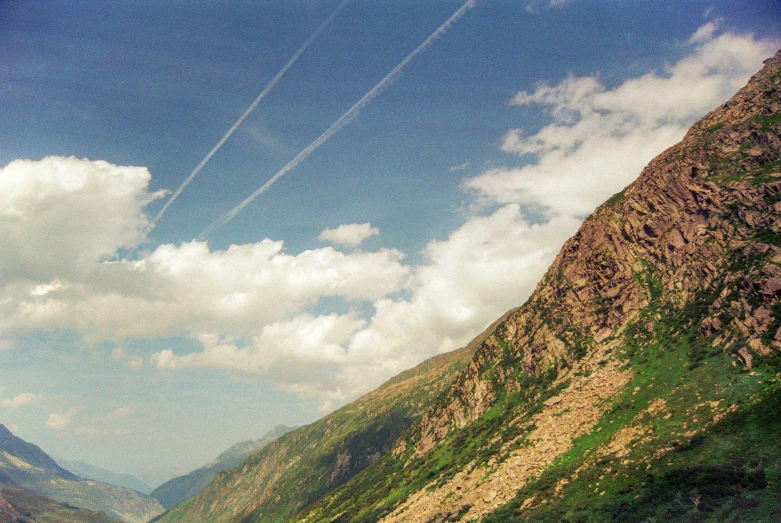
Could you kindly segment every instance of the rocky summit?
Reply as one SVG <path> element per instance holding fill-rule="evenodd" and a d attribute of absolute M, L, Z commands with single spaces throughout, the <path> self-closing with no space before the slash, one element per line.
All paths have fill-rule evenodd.
<path fill-rule="evenodd" d="M 358 410 L 348 405 L 340 415 L 363 416 L 339 418 L 339 438 L 330 454 L 312 454 L 331 433 L 327 423 L 320 424 L 315 439 L 302 439 L 306 427 L 282 438 L 238 468 L 222 474 L 196 498 L 173 510 L 163 521 L 425 521 L 778 521 L 781 515 L 781 220 L 781 58 L 779 52 L 733 98 L 695 124 L 681 142 L 655 158 L 634 183 L 599 207 L 563 248 L 527 303 L 507 314 L 479 338 L 462 365 L 440 365 L 416 374 L 415 391 L 430 383 L 429 396 L 417 395 L 402 424 L 393 424 L 383 401 Z M 379 447 L 356 446 L 341 454 L 353 433 L 365 438 L 367 426 L 379 434 L 385 426 L 395 428 Z M 343 469 L 343 459 L 364 464 L 336 482 L 327 482 Z"/>

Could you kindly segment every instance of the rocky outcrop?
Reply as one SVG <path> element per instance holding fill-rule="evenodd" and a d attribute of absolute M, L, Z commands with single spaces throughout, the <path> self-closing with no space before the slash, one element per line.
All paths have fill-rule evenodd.
<path fill-rule="evenodd" d="M 452 429 L 462 427 L 486 413 L 501 390 L 515 390 L 510 362 L 518 358 L 523 372 L 537 376 L 548 368 L 569 368 L 584 352 L 616 336 L 658 292 L 675 304 L 693 303 L 710 311 L 699 326 L 703 336 L 719 332 L 716 343 L 729 343 L 739 331 L 749 344 L 736 353 L 745 364 L 753 353 L 767 354 L 780 344 L 769 330 L 774 317 L 770 312 L 781 291 L 781 161 L 781 139 L 778 134 L 779 107 L 781 103 L 781 54 L 774 56 L 758 74 L 725 105 L 707 115 L 687 133 L 683 141 L 658 156 L 643 171 L 637 181 L 596 210 L 563 247 L 527 305 L 510 316 L 482 346 L 467 369 L 451 386 L 447 402 L 424 415 L 416 453 L 425 453 Z M 749 271 L 734 271 L 734 263 L 761 258 Z M 739 293 L 734 294 L 730 284 L 740 277 Z M 718 287 L 724 295 L 710 296 Z"/>
<path fill-rule="evenodd" d="M 532 416 L 530 422 L 536 428 L 529 435 L 528 444 L 500 462 L 491 464 L 487 467 L 477 467 L 459 472 L 449 481 L 432 492 L 426 489 L 418 491 L 383 520 L 408 522 L 427 521 L 443 512 L 442 507 L 458 507 L 469 506 L 468 518 L 480 518 L 514 497 L 516 489 L 532 476 L 540 473 L 554 461 L 572 448 L 574 439 L 589 432 L 599 420 L 603 411 L 598 406 L 599 402 L 608 399 L 627 384 L 631 374 L 620 369 L 617 360 L 608 365 L 592 369 L 592 375 L 574 380 L 561 394 L 544 402 L 545 406 L 542 411 Z M 446 516 L 451 517 L 456 511 L 447 511 Z M 505 446 L 511 446 L 516 442 L 508 441 Z M 506 488 L 511 484 L 517 488 Z"/>

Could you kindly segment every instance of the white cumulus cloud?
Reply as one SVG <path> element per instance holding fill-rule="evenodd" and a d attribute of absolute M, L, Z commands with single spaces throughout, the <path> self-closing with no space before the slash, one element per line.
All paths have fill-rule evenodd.
<path fill-rule="evenodd" d="M 520 304 L 530 294 L 544 270 L 552 261 L 562 242 L 576 231 L 579 221 L 571 218 L 559 218 L 543 225 L 532 225 L 523 218 L 518 205 L 509 204 L 491 215 L 470 220 L 446 240 L 430 243 L 426 250 L 427 263 L 414 267 L 409 286 L 411 295 L 408 299 L 385 297 L 372 301 L 375 312 L 368 322 L 354 314 L 313 316 L 306 314 L 267 325 L 248 343 L 240 344 L 211 333 L 197 336 L 204 350 L 181 355 L 167 349 L 154 355 L 153 361 L 160 369 L 176 371 L 198 368 L 208 368 L 238 376 L 270 378 L 282 389 L 320 398 L 331 404 L 349 399 L 369 390 L 383 380 L 434 354 L 463 346 L 477 333 L 507 310 Z"/>
<path fill-rule="evenodd" d="M 21 393 L 10 399 L 3 399 L 1 403 L 3 407 L 10 408 L 16 408 L 21 406 L 39 403 L 41 399 L 39 395 L 31 393 Z"/>
<path fill-rule="evenodd" d="M 0 186 L 7 188 L 0 201 L 0 248 L 9 255 L 0 258 L 0 339 L 11 339 L 14 334 L 37 329 L 65 329 L 78 332 L 92 340 L 119 340 L 129 337 L 172 336 L 210 330 L 249 335 L 268 324 L 285 319 L 329 295 L 351 300 L 373 300 L 402 288 L 410 270 L 401 263 L 404 254 L 393 249 L 345 254 L 327 246 L 293 255 L 284 252 L 284 242 L 267 239 L 252 244 L 234 245 L 225 250 L 211 250 L 205 242 L 194 241 L 178 245 L 163 244 L 137 261 L 109 261 L 117 249 L 135 244 L 149 223 L 142 207 L 155 197 L 147 192 L 148 170 L 70 158 L 50 157 L 38 162 L 16 160 L 0 171 Z M 52 205 L 36 204 L 34 194 L 49 201 Z M 126 363 L 138 366 L 138 360 L 128 359 Z M 54 212 L 56 219 L 46 217 Z"/>
<path fill-rule="evenodd" d="M 650 158 L 680 139 L 688 125 L 736 91 L 772 52 L 770 43 L 732 34 L 717 35 L 717 27 L 703 26 L 686 45 L 687 55 L 676 63 L 608 89 L 595 77 L 569 77 L 554 85 L 542 85 L 513 97 L 513 105 L 539 105 L 550 113 L 551 124 L 531 135 L 515 128 L 505 135 L 503 150 L 530 163 L 490 170 L 463 182 L 468 192 L 497 207 L 467 218 L 448 238 L 428 243 L 420 264 L 405 263 L 405 254 L 395 249 L 341 252 L 329 246 L 288 254 L 282 241 L 267 239 L 217 250 L 202 241 L 160 245 L 134 261 L 116 259 L 116 251 L 139 244 L 150 223 L 144 207 L 160 195 L 148 192 L 150 175 L 147 169 L 53 156 L 40 161 L 18 160 L 0 170 L 0 348 L 20 350 L 16 338 L 29 332 L 65 330 L 92 342 L 114 342 L 113 361 L 139 369 L 144 361 L 121 348 L 123 339 L 152 339 L 159 343 L 148 361 L 163 372 L 209 369 L 238 377 L 266 379 L 280 389 L 321 399 L 325 410 L 367 391 L 387 378 L 435 354 L 460 347 L 508 309 L 521 304 L 528 297 L 562 245 L 594 207 L 633 180 Z M 318 239 L 353 247 L 380 232 L 368 222 L 325 229 Z M 77 410 L 51 413 L 45 425 L 57 430 L 68 426 Z M 159 345 L 160 338 L 192 339 L 197 347 L 189 352 Z M 131 411 L 117 409 L 109 418 L 118 420 Z M 529 207 L 542 210 L 532 221 L 527 213 Z M 333 299 L 341 305 L 338 313 L 327 307 Z"/>
<path fill-rule="evenodd" d="M 539 206 L 553 214 L 586 215 L 604 200 L 630 183 L 653 157 L 680 139 L 696 120 L 734 94 L 774 51 L 775 43 L 729 33 L 715 36 L 716 24 L 708 23 L 698 30 L 688 43 L 692 51 L 679 61 L 661 70 L 628 80 L 614 89 L 607 89 L 594 77 L 569 77 L 554 86 L 543 84 L 530 93 L 521 91 L 510 103 L 517 106 L 536 105 L 546 108 L 554 122 L 529 136 L 520 129 L 511 130 L 505 137 L 502 150 L 520 155 L 531 155 L 532 162 L 522 167 L 506 167 L 489 170 L 465 182 L 464 186 L 487 200 L 502 203 L 514 202 Z"/>
<path fill-rule="evenodd" d="M 70 425 L 73 417 L 76 413 L 77 409 L 73 408 L 64 412 L 50 413 L 45 423 L 46 427 L 56 430 L 60 430 Z"/>
<path fill-rule="evenodd" d="M 335 381 L 334 371 L 341 366 L 348 364 L 351 358 L 345 348 L 346 343 L 365 325 L 365 321 L 354 314 L 339 315 L 335 314 L 321 315 L 302 314 L 293 318 L 265 325 L 249 342 L 241 344 L 212 333 L 198 335 L 197 338 L 204 348 L 200 352 L 178 355 L 170 350 L 164 350 L 152 356 L 152 360 L 160 369 L 175 370 L 207 368 L 242 377 L 262 377 L 270 379 L 280 387 L 299 391 L 299 387 L 308 387 L 309 395 L 320 395 L 330 390 L 335 391 L 348 384 Z"/>
<path fill-rule="evenodd" d="M 344 224 L 334 229 L 325 228 L 318 237 L 318 240 L 340 245 L 352 246 L 353 247 L 358 245 L 368 238 L 380 234 L 379 229 L 372 227 L 370 223 L 366 223 L 360 224 L 355 223 L 351 224 Z"/>
<path fill-rule="evenodd" d="M 82 272 L 85 265 L 115 253 L 119 248 L 135 246 L 141 239 L 147 222 L 142 207 L 162 194 L 146 192 L 151 175 L 146 168 L 118 166 L 102 161 L 60 157 L 47 157 L 40 161 L 16 160 L 0 169 L 0 241 L 4 254 L 0 259 L 0 270 L 6 280 L 29 278 L 41 286 L 32 290 L 44 294 L 61 285 L 63 280 Z"/>

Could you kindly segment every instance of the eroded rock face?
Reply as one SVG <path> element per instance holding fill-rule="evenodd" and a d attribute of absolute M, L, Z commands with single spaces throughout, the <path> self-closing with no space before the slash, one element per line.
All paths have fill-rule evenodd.
<path fill-rule="evenodd" d="M 576 378 L 560 394 L 545 401 L 543 410 L 532 417 L 531 422 L 535 428 L 528 435 L 529 444 L 510 454 L 508 458 L 498 462 L 483 463 L 457 474 L 450 480 L 435 490 L 424 489 L 417 492 L 382 521 L 426 522 L 441 516 L 443 521 L 457 513 L 456 507 L 469 506 L 467 521 L 479 519 L 514 497 L 516 491 L 527 482 L 529 478 L 540 473 L 554 461 L 572 448 L 574 439 L 589 432 L 601 418 L 604 408 L 599 405 L 622 389 L 631 378 L 631 373 L 621 369 L 618 361 L 614 360 L 603 366 L 591 365 L 589 375 Z M 515 442 L 510 441 L 504 446 L 509 447 Z"/>
<path fill-rule="evenodd" d="M 680 142 L 653 160 L 642 172 L 637 181 L 596 210 L 564 246 L 528 303 L 510 316 L 480 348 L 471 364 L 452 385 L 446 401 L 423 417 L 416 446 L 417 455 L 425 454 L 453 429 L 466 426 L 489 410 L 500 393 L 518 388 L 511 367 L 517 359 L 520 371 L 535 376 L 551 368 L 571 368 L 577 359 L 618 335 L 658 293 L 679 306 L 687 304 L 708 311 L 698 328 L 702 336 L 717 336 L 713 343 L 728 344 L 732 339 L 747 338 L 747 345 L 734 352 L 740 363 L 750 368 L 753 354 L 766 354 L 779 349 L 778 330 L 772 310 L 781 292 L 781 139 L 777 130 L 781 103 L 781 51 L 728 102 L 704 117 Z M 653 332 L 653 321 L 644 326 Z"/>

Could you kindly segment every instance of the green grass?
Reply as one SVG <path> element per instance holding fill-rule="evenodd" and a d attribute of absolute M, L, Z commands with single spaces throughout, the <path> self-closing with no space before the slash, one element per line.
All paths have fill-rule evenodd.
<path fill-rule="evenodd" d="M 781 354 L 775 352 L 766 358 L 756 357 L 753 372 L 734 365 L 729 345 L 710 346 L 714 337 L 702 338 L 696 328 L 723 287 L 714 285 L 678 308 L 655 298 L 623 332 L 625 365 L 633 371 L 633 378 L 590 433 L 576 439 L 571 449 L 525 486 L 512 501 L 484 519 L 486 523 L 521 521 L 778 521 L 781 514 L 781 464 L 781 395 L 776 377 L 781 371 Z M 621 458 L 608 454 L 596 458 L 597 449 L 607 444 L 621 428 L 642 422 L 645 429 L 642 439 L 634 444 L 629 455 Z M 718 402 L 721 407 L 736 405 L 739 409 L 714 426 L 709 426 L 709 402 Z M 666 400 L 665 416 L 649 417 L 640 414 L 659 398 Z M 773 304 L 774 319 L 769 332 L 781 325 L 781 304 Z M 649 295 L 656 297 L 653 274 L 637 275 L 648 284 Z M 660 448 L 674 449 L 647 465 L 648 457 Z M 753 268 L 760 260 L 739 260 L 743 270 Z M 554 496 L 556 485 L 569 480 L 560 497 Z M 535 500 L 531 508 L 521 512 L 519 508 L 530 498 Z M 684 435 L 696 431 L 693 437 Z"/>
<path fill-rule="evenodd" d="M 540 410 L 543 401 L 557 394 L 570 383 L 564 379 L 555 386 L 551 386 L 557 376 L 556 367 L 551 367 L 536 376 L 517 371 L 514 375 L 520 382 L 520 393 L 512 394 L 502 393 L 488 411 L 481 418 L 461 429 L 452 430 L 432 451 L 420 457 L 412 457 L 412 448 L 401 457 L 387 456 L 378 464 L 364 471 L 307 512 L 316 515 L 316 520 L 331 520 L 341 522 L 373 521 L 392 510 L 412 493 L 422 489 L 431 483 L 440 487 L 472 463 L 483 463 L 493 458 L 498 464 L 513 451 L 526 444 L 525 436 L 533 431 L 532 416 Z M 408 438 L 416 442 L 415 433 Z"/>
<path fill-rule="evenodd" d="M 646 290 L 640 298 L 646 305 L 628 324 L 616 324 L 610 299 L 593 298 L 569 308 L 560 304 L 571 289 L 562 267 L 548 271 L 540 285 L 544 292 L 531 295 L 520 313 L 530 320 L 507 336 L 501 324 L 491 345 L 479 352 L 478 370 L 464 376 L 463 388 L 440 397 L 429 412 L 449 430 L 426 455 L 414 457 L 411 449 L 424 436 L 414 425 L 403 438 L 410 443 L 405 454 L 385 457 L 300 516 L 311 516 L 311 521 L 375 521 L 424 488 L 434 489 L 476 464 L 499 463 L 513 450 L 527 444 L 526 435 L 533 431 L 532 416 L 567 382 L 552 386 L 560 370 L 588 359 L 596 345 L 591 335 L 598 327 L 614 327 L 610 340 L 620 345 L 611 357 L 620 357 L 631 382 L 601 407 L 606 410 L 590 432 L 575 438 L 571 448 L 521 487 L 517 497 L 485 518 L 486 523 L 512 521 L 778 521 L 781 518 L 781 394 L 777 376 L 781 376 L 781 352 L 755 357 L 753 369 L 745 369 L 733 354 L 749 343 L 742 329 L 747 318 L 762 305 L 771 308 L 772 319 L 766 331 L 753 333 L 769 345 L 781 327 L 781 306 L 775 297 L 761 295 L 750 282 L 762 282 L 773 250 L 751 249 L 757 243 L 781 246 L 781 234 L 768 227 L 754 227 L 744 212 L 765 213 L 757 223 L 769 223 L 781 196 L 761 187 L 778 179 L 781 161 L 753 156 L 750 149 L 760 143 L 756 131 L 775 133 L 781 124 L 780 114 L 751 117 L 747 122 L 724 122 L 699 130 L 695 141 L 676 146 L 664 154 L 668 164 L 680 160 L 684 168 L 706 164 L 707 182 L 722 185 L 723 193 L 696 197 L 714 200 L 703 203 L 705 216 L 714 218 L 703 233 L 702 248 L 679 266 L 664 265 L 658 250 L 628 243 L 635 287 Z M 487 386 L 483 400 L 490 406 L 479 418 L 456 430 L 454 415 L 460 401 L 469 406 L 469 380 L 478 379 Z M 523 346 L 531 338 L 530 328 L 552 332 L 569 352 L 561 362 L 535 357 L 538 346 Z M 619 273 L 613 253 L 585 249 L 581 259 L 607 277 Z M 624 190 L 611 197 L 600 209 L 611 226 L 623 219 L 611 210 L 627 198 Z M 443 514 L 430 521 L 457 521 L 467 519 L 468 508 L 443 504 Z M 721 329 L 705 338 L 698 329 L 705 318 L 719 318 Z M 769 109 L 769 98 L 757 98 L 754 115 Z M 619 435 L 626 446 L 615 453 L 607 450 Z M 573 318 L 578 307 L 588 312 L 580 325 Z M 641 189 L 628 191 L 640 199 Z M 721 307 L 712 306 L 720 296 Z"/>
<path fill-rule="evenodd" d="M 781 427 L 781 391 L 778 386 L 759 388 L 753 402 L 692 438 L 677 442 L 670 451 L 647 466 L 640 464 L 621 465 L 621 460 L 603 459 L 567 485 L 561 498 L 554 498 L 552 487 L 563 477 L 569 477 L 575 468 L 572 464 L 559 463 L 526 489 L 513 501 L 483 520 L 487 523 L 522 521 L 569 521 L 576 522 L 618 521 L 635 522 L 664 521 L 778 521 L 781 516 L 781 440 L 777 436 Z M 524 499 L 533 496 L 550 501 L 522 512 L 518 510 Z M 639 447 L 632 455 L 641 455 L 645 449 Z M 661 423 L 656 429 L 661 432 L 664 428 Z M 667 423 L 675 427 L 675 420 Z"/>
<path fill-rule="evenodd" d="M 748 122 L 759 124 L 761 131 L 766 132 L 776 130 L 781 123 L 781 113 L 773 113 L 775 114 L 757 116 L 750 118 Z"/>
<path fill-rule="evenodd" d="M 623 201 L 626 197 L 625 191 L 623 190 L 610 197 L 601 207 L 606 210 L 611 209 Z"/>
<path fill-rule="evenodd" d="M 725 280 L 715 280 L 708 288 L 701 288 L 682 305 L 665 293 L 663 283 L 649 262 L 633 278 L 646 292 L 648 305 L 617 335 L 622 343 L 618 353 L 634 378 L 608 406 L 606 412 L 592 431 L 574 440 L 572 448 L 526 485 L 512 501 L 484 520 L 488 522 L 511 521 L 614 521 L 629 504 L 646 518 L 669 517 L 683 506 L 673 486 L 680 484 L 680 494 L 697 501 L 686 508 L 689 515 L 710 510 L 717 514 L 758 514 L 767 509 L 770 489 L 775 483 L 762 480 L 760 469 L 742 462 L 732 463 L 729 450 L 706 457 L 703 450 L 718 445 L 717 428 L 708 425 L 713 415 L 709 404 L 747 406 L 751 395 L 762 393 L 781 367 L 781 357 L 756 358 L 753 374 L 733 364 L 733 342 L 714 343 L 714 336 L 704 337 L 697 332 L 701 321 L 713 312 L 709 306 L 725 290 Z M 522 370 L 522 354 L 499 335 L 504 331 L 499 327 L 496 339 L 499 350 L 483 373 L 494 386 L 496 397 L 490 409 L 479 419 L 461 429 L 453 430 L 424 457 L 390 457 L 358 476 L 307 512 L 317 521 L 333 519 L 342 522 L 373 521 L 390 512 L 412 494 L 430 484 L 440 486 L 473 463 L 500 462 L 514 450 L 527 443 L 524 436 L 534 429 L 530 418 L 540 410 L 544 400 L 558 393 L 568 382 L 552 387 L 558 372 L 554 366 L 535 375 Z M 610 455 L 596 457 L 597 449 L 609 443 L 618 431 L 640 421 L 648 428 L 647 439 L 636 442 L 626 459 Z M 767 255 L 746 256 L 741 249 L 722 264 L 723 273 L 753 273 L 764 265 Z M 562 338 L 568 338 L 570 350 L 587 354 L 594 340 L 558 328 Z M 665 416 L 649 417 L 641 413 L 660 398 L 665 400 Z M 500 368 L 509 382 L 518 383 L 519 392 L 508 394 L 494 378 Z M 647 470 L 647 458 L 662 448 L 676 449 L 659 459 Z M 781 305 L 774 305 L 770 331 L 781 327 Z M 756 441 L 749 434 L 736 432 L 730 441 Z M 530 497 L 539 502 L 522 514 L 518 508 Z M 555 487 L 567 479 L 562 498 L 554 498 Z M 544 315 L 550 326 L 561 320 L 550 310 Z M 746 297 L 755 307 L 764 300 L 758 293 Z M 721 312 L 723 331 L 730 328 L 728 312 Z M 779 449 L 768 448 L 769 455 L 781 461 Z M 443 406 L 449 399 L 445 396 L 438 401 Z M 579 471 L 578 480 L 571 480 L 575 471 Z M 685 435 L 696 431 L 695 438 Z"/>
<path fill-rule="evenodd" d="M 474 347 L 469 348 L 436 357 L 390 380 L 374 391 L 312 424 L 288 433 L 250 457 L 239 467 L 222 472 L 199 495 L 174 508 L 158 521 L 167 523 L 212 522 L 238 522 L 243 523 L 287 521 L 297 512 L 307 507 L 374 463 L 378 456 L 387 453 L 398 438 L 422 413 L 469 361 Z M 385 481 L 380 475 L 376 481 Z"/>

